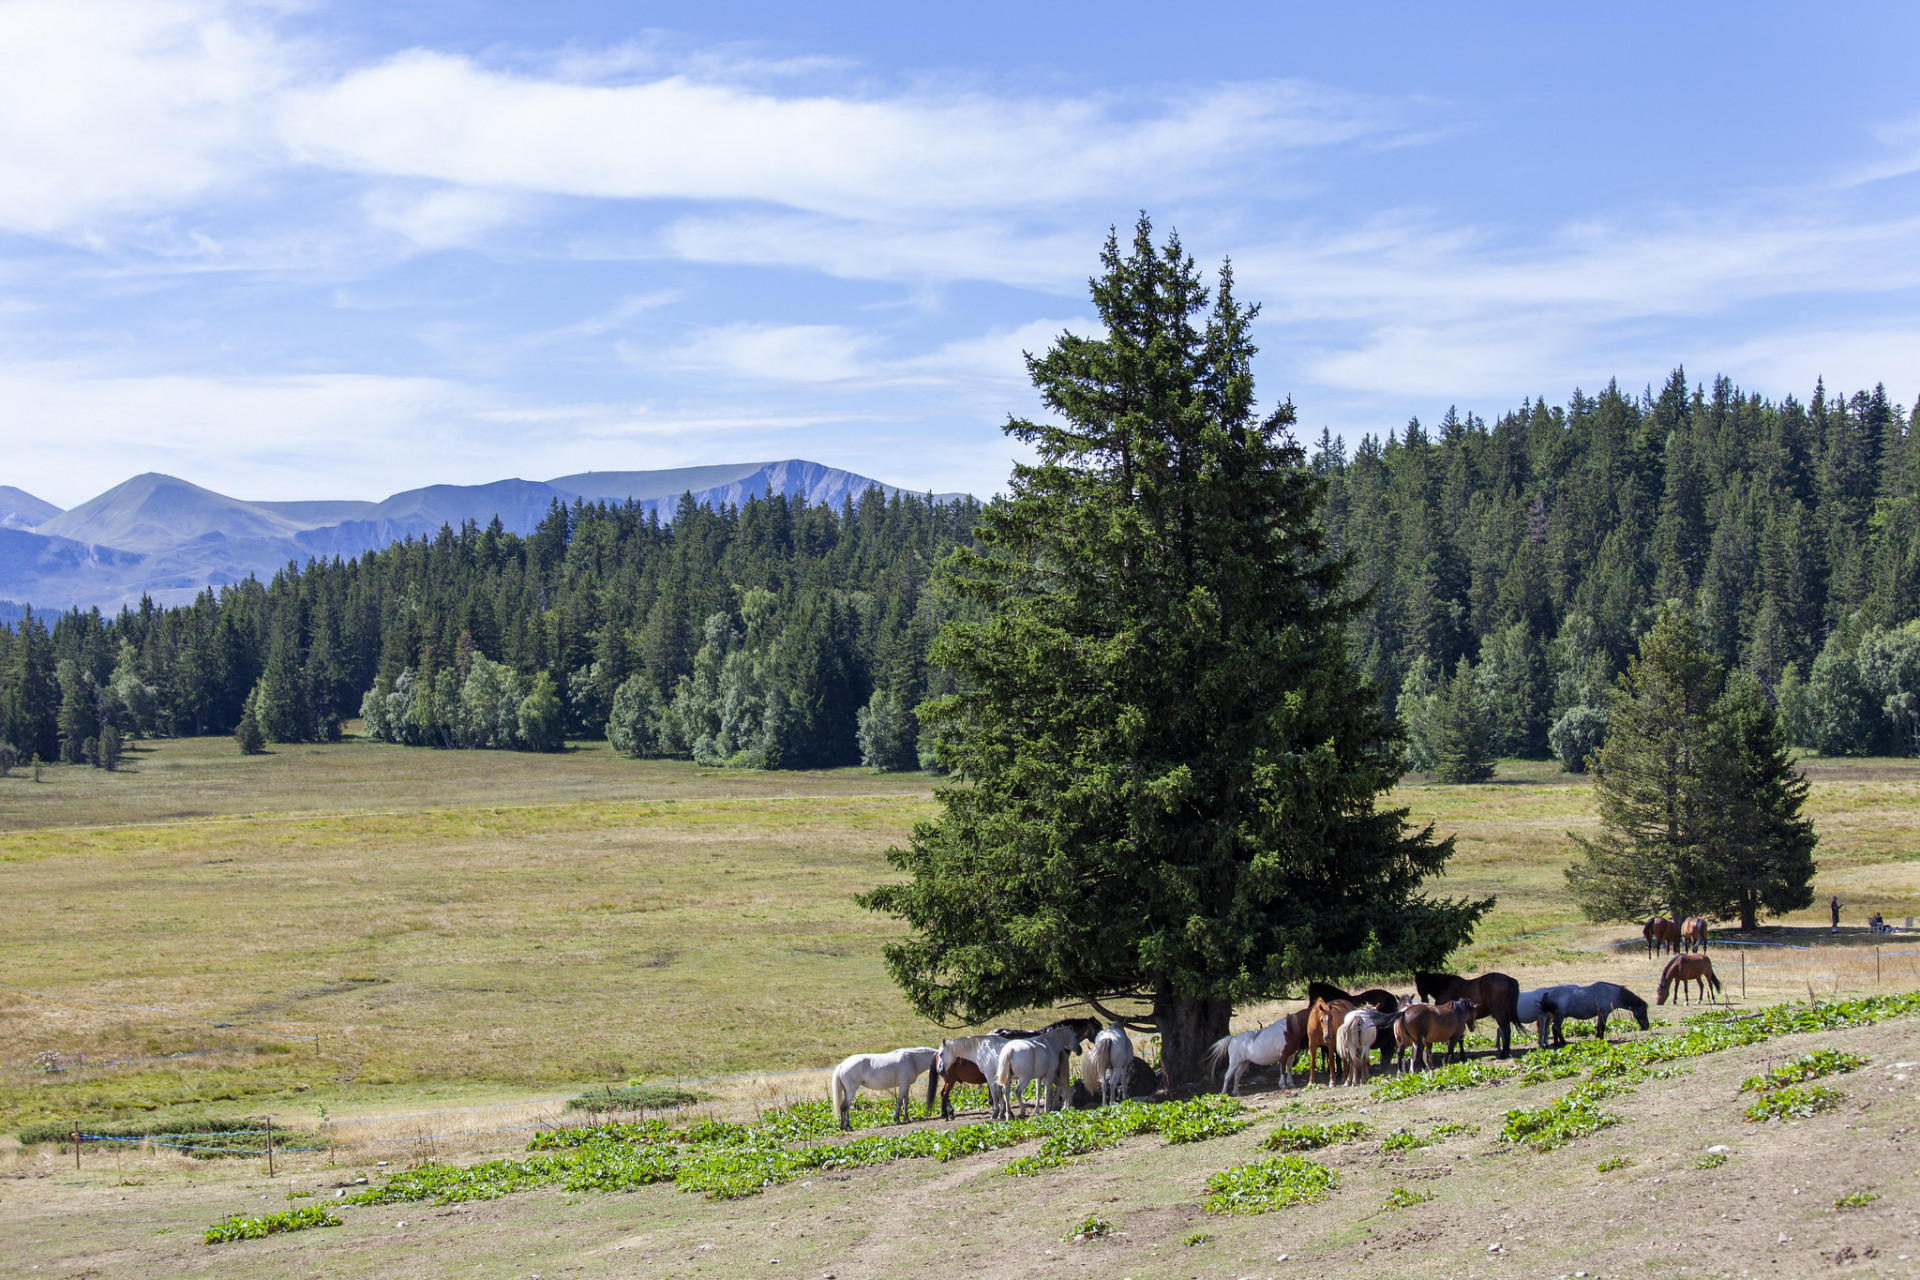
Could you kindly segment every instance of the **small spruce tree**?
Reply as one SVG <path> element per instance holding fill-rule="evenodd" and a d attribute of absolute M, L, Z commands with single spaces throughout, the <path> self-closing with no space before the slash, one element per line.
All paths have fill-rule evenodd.
<path fill-rule="evenodd" d="M 250 696 L 244 704 L 240 719 L 235 731 L 235 740 L 244 755 L 259 754 L 265 750 L 266 742 L 265 736 L 260 726 L 256 712 L 257 699 Z"/>

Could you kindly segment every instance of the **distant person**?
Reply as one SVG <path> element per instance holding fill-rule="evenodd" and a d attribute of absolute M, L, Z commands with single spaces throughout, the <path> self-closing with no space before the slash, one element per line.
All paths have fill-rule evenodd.
<path fill-rule="evenodd" d="M 1839 925 L 1840 913 L 1840 902 L 1836 895 L 1830 898 L 1830 908 L 1832 928 L 1832 932 L 1837 934 Z"/>

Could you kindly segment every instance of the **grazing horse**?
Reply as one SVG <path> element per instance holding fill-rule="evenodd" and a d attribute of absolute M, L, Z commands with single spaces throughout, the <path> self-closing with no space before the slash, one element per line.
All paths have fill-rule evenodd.
<path fill-rule="evenodd" d="M 1681 942 L 1681 949 L 1689 952 L 1696 951 L 1705 952 L 1707 943 L 1707 919 L 1698 916 L 1686 918 L 1680 926 Z"/>
<path fill-rule="evenodd" d="M 1660 915 L 1647 920 L 1643 928 L 1643 937 L 1647 943 L 1649 957 L 1670 950 L 1676 953 L 1680 950 L 1681 938 L 1680 926 L 1672 919 Z"/>
<path fill-rule="evenodd" d="M 1306 1048 L 1306 1032 L 1309 1008 L 1302 1008 L 1267 1026 L 1223 1037 L 1210 1046 L 1207 1056 L 1209 1064 L 1217 1064 L 1223 1056 L 1229 1061 L 1221 1087 L 1221 1093 L 1234 1094 L 1248 1066 L 1280 1065 L 1285 1088 L 1294 1087 L 1290 1064 Z"/>
<path fill-rule="evenodd" d="M 855 1095 L 862 1087 L 894 1091 L 896 1095 L 894 1123 L 904 1123 L 908 1117 L 910 1091 L 919 1076 L 934 1066 L 941 1052 L 931 1047 L 914 1047 L 878 1054 L 854 1054 L 842 1061 L 833 1072 L 830 1088 L 830 1100 L 842 1130 L 851 1129 L 850 1112 Z"/>
<path fill-rule="evenodd" d="M 1551 987 L 1527 994 L 1538 997 L 1538 1042 L 1541 1048 L 1548 1047 L 1550 1027 L 1553 1046 L 1564 1046 L 1563 1021 L 1568 1018 L 1597 1021 L 1596 1035 L 1604 1041 L 1609 1015 L 1623 1009 L 1633 1016 L 1642 1030 L 1651 1029 L 1647 1003 L 1634 992 L 1617 984 L 1599 982 L 1584 986 L 1568 984 Z M 1523 1014 L 1526 997 L 1522 996 Z"/>
<path fill-rule="evenodd" d="M 1667 1002 L 1670 987 L 1677 981 L 1681 986 L 1680 996 L 1686 995 L 1686 984 L 1690 982 L 1699 983 L 1702 1000 L 1708 999 L 1708 987 L 1715 993 L 1720 992 L 1722 984 L 1715 974 L 1709 957 L 1704 954 L 1679 954 L 1668 961 L 1661 976 L 1656 1003 L 1663 1005 Z"/>
<path fill-rule="evenodd" d="M 1474 1000 L 1462 998 L 1436 1005 L 1415 1003 L 1402 1010 L 1393 1024 L 1398 1057 L 1403 1057 L 1407 1049 L 1413 1050 L 1413 1069 L 1420 1070 L 1423 1059 L 1428 1070 L 1433 1066 L 1432 1046 L 1436 1043 L 1446 1044 L 1454 1060 L 1464 1059 L 1464 1037 L 1474 1026 L 1480 1014 Z"/>
<path fill-rule="evenodd" d="M 1414 980 L 1421 1000 L 1436 1004 L 1463 999 L 1471 1000 L 1476 1008 L 1476 1017 L 1487 1017 L 1496 1021 L 1496 1058 L 1511 1057 L 1511 1027 L 1517 1020 L 1517 1007 L 1520 993 L 1519 982 L 1507 975 L 1492 971 L 1469 980 L 1443 973 L 1417 972 Z"/>
<path fill-rule="evenodd" d="M 1117 1022 L 1097 1034 L 1081 1062 L 1081 1081 L 1091 1094 L 1097 1090 L 1102 1106 L 1126 1100 L 1130 1089 L 1129 1080 L 1134 1053 L 1131 1041 L 1123 1027 Z"/>
<path fill-rule="evenodd" d="M 1341 1023 L 1336 1035 L 1336 1047 L 1345 1067 L 1348 1084 L 1357 1086 L 1366 1084 L 1370 1076 L 1368 1054 L 1377 1043 L 1381 1046 L 1383 1059 L 1391 1045 L 1391 1029 L 1399 1013 L 1387 1014 L 1375 1008 L 1364 1006 L 1352 1010 Z"/>
<path fill-rule="evenodd" d="M 1318 1066 L 1320 1052 L 1325 1050 L 1329 1085 L 1333 1085 L 1336 1054 L 1336 1035 L 1341 1024 L 1356 1007 L 1352 1002 L 1344 1000 L 1316 1000 L 1310 1006 L 1306 1025 L 1307 1049 L 1309 1060 L 1308 1076 L 1310 1085 Z"/>

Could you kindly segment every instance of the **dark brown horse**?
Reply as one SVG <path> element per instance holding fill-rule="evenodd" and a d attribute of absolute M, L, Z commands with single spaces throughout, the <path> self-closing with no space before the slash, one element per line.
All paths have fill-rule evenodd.
<path fill-rule="evenodd" d="M 1707 942 L 1707 919 L 1698 916 L 1685 919 L 1680 926 L 1681 950 L 1689 952 L 1697 951 L 1705 952 Z"/>
<path fill-rule="evenodd" d="M 943 1119 L 952 1119 L 954 1112 L 949 1096 L 956 1085 L 969 1084 L 988 1085 L 988 1080 L 977 1064 L 971 1058 L 955 1056 L 943 1073 L 938 1066 L 930 1073 L 927 1104 L 929 1112 L 933 1107 L 935 1085 L 941 1085 L 939 1094 L 940 1112 Z"/>
<path fill-rule="evenodd" d="M 1518 1022 L 1517 1011 L 1520 989 L 1517 979 L 1493 971 L 1470 979 L 1444 973 L 1416 972 L 1415 985 L 1421 1000 L 1437 1004 L 1463 999 L 1473 1001 L 1477 1017 L 1492 1018 L 1496 1023 L 1496 1058 L 1511 1057 L 1511 1027 Z"/>
<path fill-rule="evenodd" d="M 1681 928 L 1673 919 L 1657 916 L 1648 920 L 1643 927 L 1643 937 L 1647 943 L 1649 957 L 1670 949 L 1676 953 L 1681 949 Z"/>

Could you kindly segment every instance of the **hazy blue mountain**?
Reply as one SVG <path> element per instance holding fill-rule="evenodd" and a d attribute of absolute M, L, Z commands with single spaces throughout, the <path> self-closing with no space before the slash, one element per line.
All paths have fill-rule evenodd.
<path fill-rule="evenodd" d="M 205 588 L 271 574 L 313 558 L 351 558 L 408 538 L 432 538 L 444 525 L 458 529 L 466 520 L 484 526 L 497 517 L 507 530 L 525 536 L 557 502 L 634 502 L 669 521 L 684 493 L 703 506 L 737 505 L 769 491 L 835 507 L 875 486 L 892 495 L 898 489 L 854 473 L 798 459 L 649 471 L 584 472 L 544 482 L 511 479 L 478 485 L 434 485 L 395 494 L 383 500 L 241 501 L 164 474 L 141 474 L 64 513 L 17 490 L 0 488 L 0 599 L 29 602 L 41 610 L 93 605 L 112 610 L 147 593 L 163 604 L 183 602 Z M 5 520 L 8 511 L 18 512 L 16 525 Z"/>
<path fill-rule="evenodd" d="M 14 486 L 0 485 L 0 528 L 24 529 L 32 528 L 61 513 L 60 508 Z"/>
<path fill-rule="evenodd" d="M 144 552 L 168 550 L 201 541 L 290 537 L 301 530 L 300 524 L 262 508 L 160 473 L 143 473 L 39 525 L 36 532 L 73 541 Z"/>

